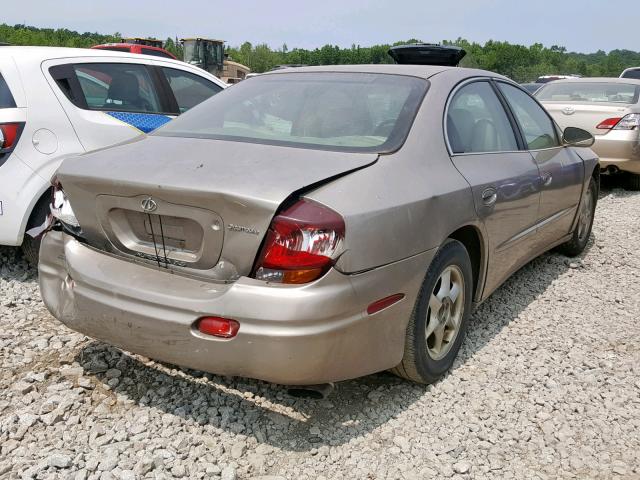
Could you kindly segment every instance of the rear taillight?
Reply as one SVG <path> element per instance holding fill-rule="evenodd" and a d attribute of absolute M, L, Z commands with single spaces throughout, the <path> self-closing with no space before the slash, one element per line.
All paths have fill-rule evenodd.
<path fill-rule="evenodd" d="M 24 123 L 20 122 L 15 122 L 11 123 L 0 123 L 0 166 L 4 161 L 4 157 L 12 152 L 18 142 L 24 126 Z"/>
<path fill-rule="evenodd" d="M 617 130 L 632 130 L 640 128 L 640 114 L 635 113 L 631 114 L 628 114 L 623 117 L 617 117 L 609 118 L 600 123 L 596 128 L 598 129 Z"/>
<path fill-rule="evenodd" d="M 609 118 L 603 121 L 595 127 L 598 129 L 611 129 L 616 126 L 616 125 L 621 119 L 621 117 L 617 117 L 613 118 Z"/>
<path fill-rule="evenodd" d="M 621 119 L 614 127 L 615 130 L 632 130 L 640 128 L 640 114 L 636 113 L 628 114 Z"/>
<path fill-rule="evenodd" d="M 342 252 L 345 233 L 345 221 L 339 214 L 324 206 L 303 198 L 274 218 L 266 235 L 265 242 L 255 267 L 255 278 L 267 281 L 290 284 L 303 284 L 317 279 L 329 270 Z"/>

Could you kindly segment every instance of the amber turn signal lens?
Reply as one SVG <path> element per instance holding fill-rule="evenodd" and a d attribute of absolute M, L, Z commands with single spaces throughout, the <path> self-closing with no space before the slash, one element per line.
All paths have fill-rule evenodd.
<path fill-rule="evenodd" d="M 323 273 L 323 269 L 319 268 L 303 270 L 296 270 L 286 271 L 282 272 L 283 276 L 282 283 L 289 284 L 301 284 L 308 283 L 320 277 Z"/>

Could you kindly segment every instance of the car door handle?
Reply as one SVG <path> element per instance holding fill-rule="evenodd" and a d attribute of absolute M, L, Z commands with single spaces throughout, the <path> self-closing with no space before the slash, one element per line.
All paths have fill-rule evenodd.
<path fill-rule="evenodd" d="M 548 172 L 543 172 L 540 177 L 542 182 L 542 185 L 546 187 L 550 185 L 551 185 L 553 178 L 552 174 Z"/>
<path fill-rule="evenodd" d="M 495 188 L 491 187 L 484 190 L 481 195 L 482 201 L 485 206 L 490 206 L 494 204 L 497 200 L 497 192 Z"/>

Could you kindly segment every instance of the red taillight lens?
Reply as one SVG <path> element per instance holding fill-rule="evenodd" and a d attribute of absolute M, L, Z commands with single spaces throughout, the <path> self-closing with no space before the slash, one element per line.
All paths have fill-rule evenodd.
<path fill-rule="evenodd" d="M 298 284 L 307 283 L 320 277 L 334 264 L 341 252 L 345 233 L 344 219 L 334 211 L 310 200 L 302 199 L 275 217 L 266 235 L 264 246 L 256 264 L 255 275 L 258 279 L 282 283 Z"/>
<path fill-rule="evenodd" d="M 22 124 L 20 123 L 7 123 L 5 124 L 0 124 L 0 150 L 9 149 L 13 148 L 17 142 L 21 128 Z"/>
<path fill-rule="evenodd" d="M 210 335 L 222 338 L 232 338 L 236 336 L 239 330 L 240 326 L 239 322 L 233 320 L 220 317 L 204 317 L 198 320 L 197 327 L 198 331 L 206 335 Z"/>
<path fill-rule="evenodd" d="M 609 118 L 603 121 L 599 124 L 598 124 L 596 128 L 599 129 L 611 129 L 615 127 L 617 123 L 621 120 L 621 117 L 616 117 L 612 118 Z"/>

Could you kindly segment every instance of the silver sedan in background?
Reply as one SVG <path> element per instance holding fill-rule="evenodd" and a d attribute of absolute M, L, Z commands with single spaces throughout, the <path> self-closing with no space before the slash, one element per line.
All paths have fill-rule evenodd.
<path fill-rule="evenodd" d="M 593 150 L 600 157 L 601 167 L 611 173 L 624 173 L 627 188 L 640 191 L 640 80 L 628 78 L 577 78 L 568 80 L 560 80 L 547 84 L 535 93 L 536 98 L 542 103 L 561 127 L 571 126 L 579 127 L 592 133 L 595 139 Z"/>
<path fill-rule="evenodd" d="M 597 200 L 600 170 L 589 133 L 571 127 L 561 133 L 545 110 L 516 83 L 487 71 L 437 66 L 363 65 L 298 68 L 270 73 L 241 82 L 142 139 L 65 161 L 56 176 L 53 212 L 59 222 L 43 239 L 39 268 L 42 297 L 50 312 L 69 327 L 127 350 L 175 364 L 221 374 L 251 377 L 294 386 L 348 379 L 388 369 L 405 378 L 422 383 L 433 382 L 451 367 L 463 340 L 470 313 L 516 270 L 539 254 L 559 245 L 567 255 L 580 254 L 588 241 Z"/>

